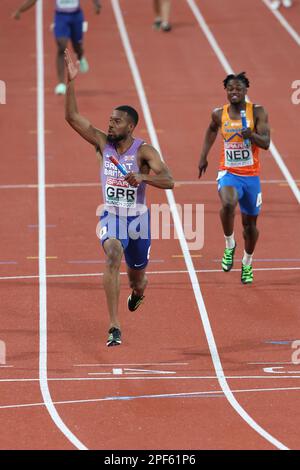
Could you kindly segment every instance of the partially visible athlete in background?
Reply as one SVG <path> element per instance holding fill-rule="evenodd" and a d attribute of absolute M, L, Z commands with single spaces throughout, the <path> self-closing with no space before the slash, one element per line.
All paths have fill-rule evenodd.
<path fill-rule="evenodd" d="M 80 0 L 52 0 L 55 4 L 54 33 L 57 46 L 57 55 L 56 62 L 58 82 L 57 86 L 55 88 L 55 94 L 60 95 L 64 95 L 66 92 L 66 86 L 64 76 L 64 52 L 67 46 L 68 41 L 71 40 L 74 51 L 75 52 L 80 63 L 80 72 L 85 73 L 89 71 L 89 65 L 84 55 L 83 42 L 83 29 L 84 17 L 82 9 L 80 7 Z M 14 12 L 13 17 L 16 19 L 20 19 L 22 13 L 26 11 L 35 5 L 38 0 L 27 0 Z M 100 13 L 101 7 L 100 0 L 93 0 L 96 15 Z"/>
<path fill-rule="evenodd" d="M 172 27 L 171 23 L 170 22 L 171 4 L 171 0 L 153 0 L 153 6 L 154 10 L 155 18 L 153 25 L 154 30 L 161 30 L 165 32 L 167 32 L 171 31 Z"/>
<path fill-rule="evenodd" d="M 222 263 L 222 269 L 226 272 L 230 271 L 233 266 L 236 244 L 234 234 L 234 223 L 235 209 L 238 203 L 242 214 L 244 245 L 244 253 L 242 261 L 241 281 L 245 284 L 253 283 L 253 275 L 252 260 L 259 233 L 257 229 L 257 219 L 262 203 L 262 197 L 259 174 L 260 173 L 259 148 L 267 150 L 270 144 L 270 131 L 267 113 L 263 107 L 246 101 L 246 96 L 250 83 L 244 72 L 237 75 L 228 75 L 223 82 L 229 103 L 220 108 L 215 109 L 212 113 L 211 121 L 206 133 L 199 163 L 199 178 L 205 173 L 208 163 L 207 157 L 220 129 L 223 139 L 223 144 L 217 181 L 218 185 L 218 190 L 222 205 L 220 215 L 225 238 L 225 248 Z M 246 111 L 247 129 L 243 130 L 240 112 Z"/>

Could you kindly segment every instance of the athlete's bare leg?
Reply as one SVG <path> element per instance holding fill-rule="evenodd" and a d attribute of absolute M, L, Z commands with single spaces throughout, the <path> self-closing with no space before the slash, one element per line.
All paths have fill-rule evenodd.
<path fill-rule="evenodd" d="M 161 8 L 160 6 L 161 12 L 161 16 L 163 24 L 164 23 L 169 23 L 171 6 L 171 0 L 161 0 Z"/>
<path fill-rule="evenodd" d="M 84 54 L 83 46 L 81 42 L 72 42 L 73 49 L 77 56 L 78 60 L 81 60 Z"/>
<path fill-rule="evenodd" d="M 141 270 L 138 270 L 127 267 L 127 271 L 129 280 L 129 284 L 135 295 L 141 296 L 143 295 L 146 288 L 148 282 L 146 276 L 145 269 Z"/>
<path fill-rule="evenodd" d="M 153 0 L 153 4 L 154 12 L 156 17 L 160 17 L 161 16 L 160 5 L 160 0 Z"/>
<path fill-rule="evenodd" d="M 57 55 L 56 62 L 57 70 L 58 82 L 60 83 L 64 83 L 64 73 L 65 67 L 64 56 L 64 52 L 67 46 L 68 40 L 68 38 L 59 38 L 56 40 L 57 44 Z"/>
<path fill-rule="evenodd" d="M 114 327 L 120 329 L 120 325 L 118 317 L 118 311 L 120 288 L 120 269 L 121 261 L 123 253 L 123 249 L 122 245 L 120 241 L 115 239 L 107 239 L 103 245 L 104 250 L 106 254 L 106 266 L 103 278 L 103 284 L 106 296 L 110 320 L 110 328 Z"/>
<path fill-rule="evenodd" d="M 238 195 L 237 191 L 234 187 L 230 186 L 225 186 L 220 189 L 219 194 L 222 203 L 222 207 L 220 211 L 220 216 L 223 228 L 224 235 L 229 237 L 233 234 L 234 228 L 234 223 L 235 209 L 237 205 L 238 201 Z"/>
<path fill-rule="evenodd" d="M 170 23 L 169 19 L 170 19 L 171 4 L 171 0 L 153 0 L 153 5 L 155 17 L 155 20 L 154 25 L 156 29 L 162 28 L 163 30 L 168 31 L 171 29 Z"/>
<path fill-rule="evenodd" d="M 257 222 L 257 216 L 252 216 L 244 214 L 242 214 L 242 219 L 243 229 L 244 227 L 243 235 L 245 242 L 245 249 L 246 253 L 251 254 L 253 254 L 259 235 L 259 230 L 258 232 L 256 224 Z"/>

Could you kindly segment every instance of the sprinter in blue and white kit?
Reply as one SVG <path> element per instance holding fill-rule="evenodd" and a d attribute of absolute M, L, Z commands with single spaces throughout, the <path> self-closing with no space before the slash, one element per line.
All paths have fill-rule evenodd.
<path fill-rule="evenodd" d="M 55 7 L 54 28 L 54 34 L 57 46 L 57 56 L 56 63 L 57 69 L 58 83 L 55 89 L 55 94 L 60 95 L 64 95 L 66 92 L 66 87 L 64 77 L 64 50 L 66 49 L 68 41 L 71 40 L 74 51 L 75 52 L 80 63 L 80 72 L 85 73 L 89 71 L 89 65 L 84 55 L 83 42 L 83 31 L 84 17 L 83 12 L 80 6 L 80 0 L 54 0 Z M 26 0 L 14 14 L 15 19 L 20 19 L 21 14 L 36 4 L 37 0 Z M 93 0 L 96 15 L 99 14 L 101 9 L 100 0 Z"/>

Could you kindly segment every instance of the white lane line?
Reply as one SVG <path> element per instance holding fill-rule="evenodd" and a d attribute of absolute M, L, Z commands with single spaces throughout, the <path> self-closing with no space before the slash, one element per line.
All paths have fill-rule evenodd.
<path fill-rule="evenodd" d="M 78 273 L 76 274 L 56 274 L 46 275 L 47 278 L 51 279 L 70 278 L 99 277 L 103 276 L 103 273 Z M 296 271 L 300 270 L 300 267 L 272 267 L 268 268 L 255 268 L 255 271 L 274 272 L 279 271 Z M 187 274 L 190 272 L 187 270 L 166 270 L 162 271 L 147 271 L 147 275 L 160 275 L 183 274 Z M 0 276 L 0 280 L 20 280 L 33 279 L 37 279 L 40 277 L 37 275 L 30 275 L 26 276 L 19 275 L 21 276 Z M 220 269 L 200 269 L 196 270 L 195 269 L 195 273 L 221 273 L 224 275 L 223 271 Z M 233 272 L 240 272 L 240 269 L 235 268 L 230 271 Z M 120 275 L 123 276 L 127 276 L 127 272 L 121 272 Z"/>
<path fill-rule="evenodd" d="M 66 188 L 80 188 L 101 187 L 101 183 L 90 183 L 61 183 L 45 184 L 45 189 Z M 205 180 L 201 181 L 193 180 L 176 180 L 174 185 L 195 185 L 199 186 L 206 185 L 216 185 L 216 180 Z M 0 189 L 37 189 L 39 185 L 35 184 L 21 184 L 17 185 L 0 185 Z M 262 179 L 260 183 L 267 184 L 286 184 L 286 179 L 269 179 L 271 180 L 266 179 Z M 300 180 L 295 180 L 299 185 Z"/>
<path fill-rule="evenodd" d="M 190 278 L 198 308 L 209 347 L 213 363 L 221 388 L 225 394 L 228 401 L 239 415 L 258 433 L 264 438 L 280 449 L 286 449 L 288 448 L 262 428 L 240 405 L 234 396 L 225 378 L 217 347 L 212 330 L 197 276 L 184 234 L 182 226 L 174 196 L 173 191 L 167 189 L 166 193 L 181 247 L 189 273 Z M 118 0 L 111 0 L 118 27 L 125 51 L 135 84 L 140 101 L 149 135 L 153 146 L 161 153 L 160 146 L 151 115 L 150 110 L 140 74 L 130 42 Z M 300 193 L 299 195 L 299 203 L 300 201 Z"/>
<path fill-rule="evenodd" d="M 55 183 L 53 184 L 45 184 L 45 189 L 65 188 L 92 187 L 98 187 L 102 185 L 99 183 Z M 37 184 L 21 184 L 17 185 L 0 185 L 0 189 L 35 189 L 39 188 Z"/>
<path fill-rule="evenodd" d="M 300 37 L 299 35 L 286 19 L 279 10 L 273 10 L 271 7 L 271 2 L 268 0 L 262 0 L 262 1 L 268 8 L 273 14 L 293 39 L 299 47 L 300 45 Z"/>
<path fill-rule="evenodd" d="M 232 74 L 234 72 L 225 55 L 216 40 L 212 33 L 199 9 L 194 0 L 186 0 L 196 19 L 200 27 L 227 74 Z M 270 147 L 270 151 L 274 159 L 279 167 L 296 199 L 300 205 L 300 191 L 297 185 L 288 168 L 284 162 L 280 154 L 273 141 L 271 141 Z"/>
<path fill-rule="evenodd" d="M 110 372 L 89 372 L 88 374 L 89 376 L 106 375 L 150 375 L 154 374 L 158 375 L 169 374 L 176 374 L 176 371 L 165 371 L 151 370 L 133 369 L 125 368 L 123 369 L 115 368 Z"/>
<path fill-rule="evenodd" d="M 79 400 L 75 400 L 57 401 L 53 403 L 56 405 L 75 404 L 94 403 L 109 401 L 118 401 L 127 400 L 125 401 L 140 399 L 155 399 L 159 398 L 163 399 L 172 398 L 199 398 L 203 397 L 206 398 L 225 397 L 224 393 L 220 389 L 215 391 L 209 391 L 189 392 L 162 394 L 140 395 L 136 396 L 132 395 L 128 396 L 114 396 L 102 398 L 84 399 Z M 281 391 L 299 391 L 300 387 L 283 387 L 279 388 L 243 389 L 233 390 L 233 393 L 255 393 Z M 30 403 L 26 404 L 0 405 L 0 409 L 22 408 L 33 407 L 42 407 L 46 405 L 43 403 Z"/>
<path fill-rule="evenodd" d="M 36 5 L 36 38 L 37 70 L 37 124 L 38 170 L 38 210 L 39 232 L 39 298 L 40 320 L 39 331 L 40 335 L 39 344 L 39 380 L 42 396 L 47 409 L 51 417 L 55 424 L 59 429 L 74 446 L 81 450 L 86 448 L 69 429 L 62 420 L 53 403 L 48 385 L 47 368 L 47 289 L 46 266 L 46 206 L 45 183 L 45 115 L 44 92 L 44 57 L 43 28 L 43 2 L 39 0 Z"/>
<path fill-rule="evenodd" d="M 115 377 L 100 377 L 96 376 L 90 377 L 68 377 L 52 378 L 48 378 L 48 382 L 63 382 L 106 381 L 113 381 L 120 380 L 124 381 L 129 380 L 194 380 L 218 380 L 218 376 L 217 378 L 216 375 L 208 375 L 204 376 L 162 376 L 140 377 L 142 376 L 134 377 L 129 376 Z M 300 375 L 283 375 L 279 374 L 273 375 L 269 374 L 263 375 L 230 376 L 230 375 L 225 376 L 218 374 L 222 379 L 239 380 L 244 380 L 263 379 L 267 380 L 272 379 L 276 379 L 280 381 L 282 379 L 300 379 Z M 11 383 L 23 383 L 38 382 L 40 379 L 30 378 L 7 378 L 3 379 L 0 379 L 0 384 Z"/>
<path fill-rule="evenodd" d="M 246 364 L 253 365 L 297 365 L 292 362 L 276 362 L 272 361 L 274 362 L 249 362 Z"/>
<path fill-rule="evenodd" d="M 189 365 L 189 363 L 176 363 L 168 362 L 164 363 L 158 362 L 160 363 L 122 363 L 96 364 L 98 363 L 92 364 L 75 364 L 72 366 L 77 367 L 107 367 L 126 366 L 162 366 L 166 365 L 170 366 L 185 365 Z"/>

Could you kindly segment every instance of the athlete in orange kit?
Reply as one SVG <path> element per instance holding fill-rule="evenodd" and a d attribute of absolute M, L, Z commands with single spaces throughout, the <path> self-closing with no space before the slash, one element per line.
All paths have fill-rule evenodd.
<path fill-rule="evenodd" d="M 232 74 L 227 76 L 223 82 L 229 103 L 220 108 L 215 109 L 212 113 L 211 121 L 206 133 L 199 163 L 199 179 L 205 171 L 208 165 L 207 157 L 220 129 L 223 139 L 223 145 L 217 181 L 218 185 L 218 190 L 222 205 L 220 213 L 226 244 L 222 261 L 222 267 L 225 272 L 230 271 L 233 266 L 236 244 L 234 236 L 234 223 L 235 209 L 238 202 L 241 209 L 244 241 L 244 254 L 242 262 L 241 281 L 245 284 L 253 283 L 252 259 L 259 233 L 257 229 L 257 219 L 262 203 L 262 197 L 259 174 L 260 169 L 259 156 L 259 148 L 268 149 L 270 142 L 270 131 L 267 113 L 263 107 L 246 101 L 247 90 L 249 86 L 249 81 L 244 72 L 237 75 Z M 247 129 L 243 129 L 240 111 L 246 111 Z"/>

